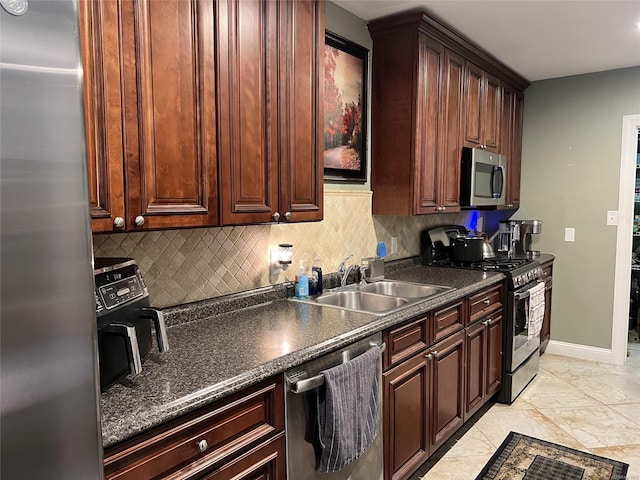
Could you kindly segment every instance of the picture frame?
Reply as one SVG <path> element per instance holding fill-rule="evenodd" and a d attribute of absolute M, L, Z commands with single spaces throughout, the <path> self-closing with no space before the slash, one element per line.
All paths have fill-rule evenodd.
<path fill-rule="evenodd" d="M 324 171 L 324 180 L 330 182 L 365 183 L 367 179 L 367 102 L 368 60 L 369 50 L 329 31 L 325 31 L 324 86 L 324 144 L 323 149 Z"/>

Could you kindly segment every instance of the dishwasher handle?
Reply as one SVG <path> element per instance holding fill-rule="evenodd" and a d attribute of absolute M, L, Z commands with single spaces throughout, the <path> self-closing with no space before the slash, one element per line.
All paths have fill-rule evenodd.
<path fill-rule="evenodd" d="M 289 391 L 293 393 L 298 394 L 306 392 L 314 389 L 319 387 L 323 385 L 325 381 L 323 373 L 318 375 L 314 376 L 307 379 L 299 380 L 290 384 L 289 387 Z M 381 355 L 386 349 L 386 344 L 382 343 L 381 345 L 371 342 L 370 346 L 372 347 L 379 346 Z"/>

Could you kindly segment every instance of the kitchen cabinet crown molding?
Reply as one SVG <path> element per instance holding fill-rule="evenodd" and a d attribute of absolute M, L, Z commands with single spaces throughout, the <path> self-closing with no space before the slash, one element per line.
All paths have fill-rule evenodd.
<path fill-rule="evenodd" d="M 388 35 L 411 28 L 429 36 L 441 43 L 447 48 L 463 56 L 468 60 L 476 64 L 484 70 L 508 84 L 518 91 L 524 91 L 531 84 L 527 79 L 491 55 L 479 46 L 468 39 L 461 33 L 446 24 L 431 14 L 422 10 L 412 10 L 373 20 L 368 23 L 369 30 L 373 38 Z"/>

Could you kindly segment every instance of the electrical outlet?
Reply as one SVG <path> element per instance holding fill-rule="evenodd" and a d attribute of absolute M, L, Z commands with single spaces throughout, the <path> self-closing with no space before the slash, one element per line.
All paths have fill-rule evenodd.
<path fill-rule="evenodd" d="M 392 236 L 391 239 L 391 243 L 390 254 L 394 254 L 397 253 L 398 249 L 398 240 L 396 236 Z"/>
<path fill-rule="evenodd" d="M 564 240 L 567 242 L 575 242 L 575 228 L 565 228 L 565 236 Z"/>

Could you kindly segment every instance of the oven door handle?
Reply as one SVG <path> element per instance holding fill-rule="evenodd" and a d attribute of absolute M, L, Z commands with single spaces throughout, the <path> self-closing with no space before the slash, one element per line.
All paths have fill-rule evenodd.
<path fill-rule="evenodd" d="M 531 291 L 532 288 L 541 283 L 544 283 L 544 281 L 538 280 L 533 284 L 526 288 L 528 289 L 521 292 L 514 292 L 514 299 L 517 300 L 521 300 L 530 297 Z"/>
<path fill-rule="evenodd" d="M 318 375 L 314 376 L 307 379 L 299 380 L 290 384 L 289 387 L 289 391 L 298 394 L 306 392 L 314 389 L 319 387 L 323 385 L 325 381 L 323 373 Z M 371 347 L 379 346 L 381 355 L 386 349 L 386 345 L 384 342 L 380 345 L 372 342 Z"/>

